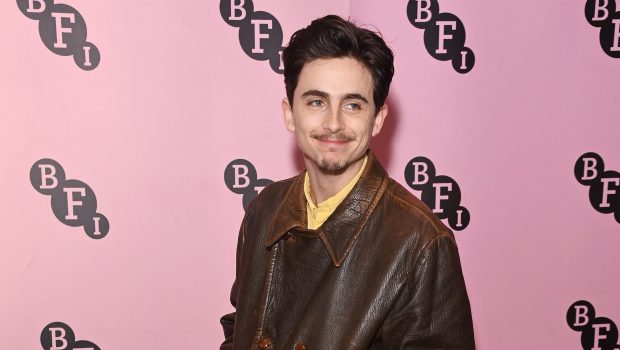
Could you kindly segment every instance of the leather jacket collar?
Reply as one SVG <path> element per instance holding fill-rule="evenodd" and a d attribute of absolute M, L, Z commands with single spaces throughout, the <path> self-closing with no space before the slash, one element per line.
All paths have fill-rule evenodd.
<path fill-rule="evenodd" d="M 303 187 L 305 171 L 295 178 L 284 199 L 274 215 L 268 237 L 265 243 L 267 247 L 271 247 L 291 230 L 303 231 L 316 234 L 322 241 L 335 266 L 340 267 L 346 258 L 360 232 L 364 226 L 368 218 L 375 208 L 388 183 L 388 178 L 387 174 L 372 152 L 368 151 L 368 162 L 358 182 L 344 200 L 322 226 L 316 230 L 307 229 L 307 220 L 306 201 Z"/>

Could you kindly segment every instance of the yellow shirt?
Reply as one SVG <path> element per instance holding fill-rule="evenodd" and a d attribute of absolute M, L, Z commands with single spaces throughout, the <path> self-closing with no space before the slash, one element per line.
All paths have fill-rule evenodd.
<path fill-rule="evenodd" d="M 304 191 L 307 202 L 307 213 L 308 229 L 317 229 L 325 222 L 349 193 L 358 181 L 367 163 L 367 155 L 364 160 L 361 168 L 354 178 L 340 191 L 335 195 L 327 199 L 323 202 L 315 206 L 310 193 L 310 183 L 308 174 L 306 171 L 304 182 Z"/>

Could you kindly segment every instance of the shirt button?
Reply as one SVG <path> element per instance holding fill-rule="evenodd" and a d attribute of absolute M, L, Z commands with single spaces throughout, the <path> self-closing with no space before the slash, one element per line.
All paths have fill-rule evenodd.
<path fill-rule="evenodd" d="M 296 343 L 295 350 L 306 350 L 306 348 L 304 344 L 300 343 L 298 343 L 297 345 Z"/>
<path fill-rule="evenodd" d="M 271 339 L 269 338 L 260 338 L 258 342 L 258 345 L 260 349 L 272 349 L 273 344 Z"/>

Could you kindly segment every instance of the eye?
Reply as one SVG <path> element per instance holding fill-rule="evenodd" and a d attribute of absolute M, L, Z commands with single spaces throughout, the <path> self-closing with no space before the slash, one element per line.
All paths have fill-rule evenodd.
<path fill-rule="evenodd" d="M 324 106 L 324 102 L 321 100 L 318 99 L 314 100 L 310 100 L 308 103 L 308 104 L 310 107 L 314 107 L 319 108 Z"/>
<path fill-rule="evenodd" d="M 348 110 L 354 111 L 358 111 L 362 109 L 361 105 L 358 103 L 348 103 L 346 104 L 345 104 L 344 108 Z"/>

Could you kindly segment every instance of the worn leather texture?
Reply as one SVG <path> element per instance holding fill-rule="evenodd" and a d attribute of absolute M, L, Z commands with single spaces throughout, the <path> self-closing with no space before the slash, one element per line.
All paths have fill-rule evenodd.
<path fill-rule="evenodd" d="M 223 316 L 221 320 L 226 338 L 221 349 L 425 349 L 475 349 L 471 312 L 456 244 L 452 232 L 419 200 L 388 176 L 373 154 L 369 152 L 369 161 L 358 183 L 323 225 L 317 230 L 307 230 L 306 205 L 303 189 L 303 174 L 290 179 L 274 183 L 263 190 L 249 206 L 241 227 L 238 241 L 236 279 L 231 292 L 231 301 L 237 312 Z"/>

